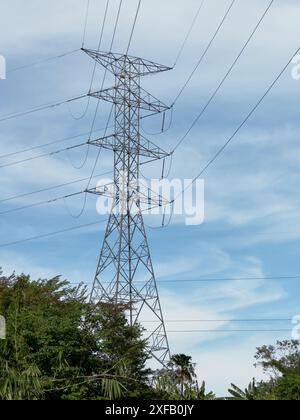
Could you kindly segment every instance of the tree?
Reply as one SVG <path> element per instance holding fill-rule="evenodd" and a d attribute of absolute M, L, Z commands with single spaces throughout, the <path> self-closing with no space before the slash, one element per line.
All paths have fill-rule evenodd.
<path fill-rule="evenodd" d="M 275 380 L 279 378 L 283 375 L 294 374 L 300 375 L 300 342 L 295 340 L 287 341 L 278 341 L 275 346 L 263 346 L 257 349 L 257 354 L 256 352 L 255 358 L 257 362 L 256 366 L 261 366 L 266 374 L 270 374 L 271 379 Z"/>
<path fill-rule="evenodd" d="M 197 380 L 193 386 L 187 389 L 185 399 L 190 400 L 203 400 L 208 401 L 215 400 L 217 399 L 214 393 L 212 392 L 207 392 L 206 389 L 206 384 L 204 380 L 202 383 L 200 387 Z"/>
<path fill-rule="evenodd" d="M 172 356 L 170 361 L 169 366 L 172 370 L 175 382 L 180 388 L 180 392 L 181 396 L 184 396 L 185 390 L 191 386 L 193 382 L 196 377 L 195 370 L 195 365 L 192 361 L 191 357 L 184 354 L 177 354 Z"/>
<path fill-rule="evenodd" d="M 300 400 L 300 378 L 299 374 L 287 374 L 289 375 L 285 375 L 277 381 L 276 388 L 275 386 L 276 391 L 276 395 L 279 400 Z"/>
<path fill-rule="evenodd" d="M 173 356 L 172 356 L 167 368 L 156 372 L 155 381 L 155 385 L 156 391 L 160 394 L 162 399 L 169 400 L 212 400 L 216 399 L 215 395 L 212 392 L 206 393 L 206 385 L 203 381 L 200 387 L 199 385 L 195 371 L 195 365 L 192 361 L 192 357 L 182 354 L 178 354 Z"/>
<path fill-rule="evenodd" d="M 278 341 L 275 346 L 263 346 L 258 348 L 255 356 L 256 362 L 256 366 L 261 366 L 265 374 L 269 375 L 268 381 L 264 382 L 256 383 L 255 378 L 244 391 L 232 384 L 232 388 L 228 391 L 231 395 L 230 400 L 300 400 L 300 343 L 297 341 L 290 341 Z"/>
<path fill-rule="evenodd" d="M 125 313 L 127 308 L 113 305 L 95 305 L 87 303 L 87 291 L 83 286 L 71 287 L 69 283 L 58 278 L 47 280 L 32 281 L 29 276 L 0 277 L 0 313 L 6 318 L 7 330 L 7 339 L 0 341 L 0 399 L 97 399 L 132 398 L 154 394 L 147 383 L 148 372 L 145 368 L 147 357 L 146 344 L 142 337 L 142 329 L 137 325 L 132 327 L 128 324 Z"/>
<path fill-rule="evenodd" d="M 229 397 L 228 400 L 257 400 L 259 396 L 259 389 L 256 385 L 256 381 L 254 378 L 253 380 L 249 385 L 244 391 L 240 388 L 233 384 L 231 384 L 232 389 L 229 389 L 229 393 L 230 393 L 232 397 Z"/>
<path fill-rule="evenodd" d="M 266 374 L 270 375 L 269 384 L 272 389 L 272 394 L 275 399 L 282 400 L 300 400 L 300 342 L 295 340 L 287 341 L 278 341 L 275 346 L 263 346 L 257 349 L 257 352 L 255 357 L 257 361 L 257 366 L 261 366 Z"/>
<path fill-rule="evenodd" d="M 102 304 L 100 303 L 92 307 L 86 320 L 91 326 L 98 344 L 98 352 L 97 357 L 101 365 L 101 369 L 105 371 L 109 371 L 111 375 L 119 376 L 123 378 L 123 388 L 127 390 L 122 395 L 132 398 L 138 398 L 144 390 L 144 392 L 149 391 L 148 378 L 151 370 L 144 368 L 149 357 L 146 348 L 147 342 L 142 339 L 143 330 L 140 325 L 129 326 L 125 314 L 127 308 L 126 305 Z"/>

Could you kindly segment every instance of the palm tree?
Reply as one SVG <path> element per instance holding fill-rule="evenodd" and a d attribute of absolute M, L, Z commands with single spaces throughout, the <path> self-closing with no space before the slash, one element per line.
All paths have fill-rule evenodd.
<path fill-rule="evenodd" d="M 184 397 L 185 400 L 201 400 L 201 401 L 205 400 L 212 401 L 210 400 L 215 400 L 217 399 L 214 393 L 212 392 L 207 392 L 206 389 L 206 384 L 203 380 L 201 387 L 197 381 L 193 383 L 193 385 L 189 387 L 185 390 Z"/>
<path fill-rule="evenodd" d="M 201 387 L 200 388 L 197 382 L 197 386 L 196 391 L 197 399 L 200 400 L 216 400 L 216 397 L 214 393 L 212 392 L 207 393 L 206 388 L 206 383 L 203 381 L 201 385 Z"/>
<path fill-rule="evenodd" d="M 258 388 L 256 385 L 256 381 L 254 378 L 253 380 L 249 385 L 244 391 L 232 383 L 231 385 L 232 388 L 227 391 L 233 396 L 228 398 L 228 400 L 245 400 L 243 401 L 250 400 L 257 400 L 258 398 Z"/>
<path fill-rule="evenodd" d="M 173 371 L 175 383 L 179 384 L 181 396 L 183 397 L 185 392 L 185 387 L 191 386 L 193 382 L 196 377 L 195 370 L 195 365 L 192 361 L 192 357 L 183 354 L 172 355 L 169 366 Z"/>

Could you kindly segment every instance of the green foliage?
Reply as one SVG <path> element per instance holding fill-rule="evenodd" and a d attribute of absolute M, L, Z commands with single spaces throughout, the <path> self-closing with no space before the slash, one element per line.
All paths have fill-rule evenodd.
<path fill-rule="evenodd" d="M 40 378 L 41 374 L 39 370 L 35 366 L 30 366 L 25 370 L 21 372 L 9 367 L 7 363 L 4 363 L 1 367 L 0 390 L 0 400 L 36 400 L 42 398 L 43 394 Z"/>
<path fill-rule="evenodd" d="M 212 392 L 208 392 L 207 394 L 206 387 L 206 383 L 203 381 L 200 387 L 197 382 L 195 382 L 192 387 L 191 387 L 186 390 L 185 397 L 186 400 L 204 400 L 208 401 L 215 400 L 217 399 L 214 393 Z"/>
<path fill-rule="evenodd" d="M 292 340 L 290 341 L 278 341 L 275 346 L 264 346 L 258 349 L 255 357 L 257 361 L 257 366 L 261 366 L 266 374 L 270 374 L 271 378 L 274 379 L 278 378 L 282 375 L 296 374 L 300 375 L 300 345 L 299 341 Z"/>
<path fill-rule="evenodd" d="M 27 276 L 22 275 L 18 277 L 0 278 L 0 312 L 7 320 L 7 340 L 0 340 L 0 399 L 56 399 L 99 399 L 138 398 L 150 388 L 147 384 L 148 372 L 145 368 L 147 357 L 145 341 L 141 339 L 142 331 L 139 326 L 129 327 L 125 314 L 126 308 L 113 305 L 95 305 L 87 304 L 86 290 L 81 286 L 74 288 L 67 282 L 58 279 L 33 281 Z"/>
<path fill-rule="evenodd" d="M 290 375 L 285 375 L 277 381 L 276 388 L 276 395 L 278 400 L 300 400 L 300 375 L 298 374 L 288 374 Z"/>
<path fill-rule="evenodd" d="M 275 346 L 264 346 L 258 349 L 255 357 L 257 361 L 257 365 L 262 367 L 265 372 L 270 375 L 269 385 L 272 390 L 271 394 L 274 399 L 281 400 L 300 400 L 300 342 L 293 340 L 289 341 L 278 341 Z M 265 396 L 268 397 L 270 393 Z"/>
<path fill-rule="evenodd" d="M 269 381 L 257 384 L 254 379 L 244 392 L 234 384 L 229 391 L 232 397 L 228 399 L 241 400 L 300 400 L 300 343 L 297 341 L 278 341 L 275 346 L 263 346 L 257 349 L 255 358 L 257 362 L 255 366 L 261 366 L 265 373 L 269 375 Z"/>
<path fill-rule="evenodd" d="M 259 399 L 259 389 L 256 385 L 256 382 L 254 378 L 253 380 L 249 385 L 244 391 L 235 385 L 231 384 L 232 389 L 229 389 L 229 392 L 232 397 L 228 398 L 228 400 L 255 400 Z"/>
<path fill-rule="evenodd" d="M 149 377 L 151 373 L 145 366 L 148 359 L 147 344 L 142 338 L 143 330 L 139 325 L 129 326 L 126 316 L 127 306 L 108 304 L 88 304 L 87 291 L 83 286 L 71 287 L 69 283 L 58 278 L 47 280 L 32 281 L 29 276 L 0 277 L 0 314 L 6 318 L 7 340 L 0 340 L 0 400 L 80 400 L 135 399 L 188 400 L 215 400 L 216 396 L 211 392 L 206 391 L 205 381 L 199 386 L 195 371 L 195 365 L 190 356 L 179 354 L 173 356 L 167 368 L 157 372 L 154 381 L 154 386 L 149 386 Z M 261 366 L 269 378 L 266 382 L 257 383 L 254 379 L 244 391 L 232 383 L 229 400 L 300 400 L 300 343 L 296 341 L 282 341 L 273 346 L 264 346 L 258 349 L 255 357 L 257 366 Z"/>

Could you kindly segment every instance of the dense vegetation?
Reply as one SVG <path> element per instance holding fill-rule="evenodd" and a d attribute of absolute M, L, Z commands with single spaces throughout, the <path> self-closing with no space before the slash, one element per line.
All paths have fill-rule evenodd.
<path fill-rule="evenodd" d="M 27 276 L 0 277 L 0 314 L 5 317 L 7 325 L 6 340 L 0 340 L 0 400 L 90 400 L 134 398 L 143 399 L 213 400 L 217 397 L 211 392 L 206 392 L 205 383 L 199 384 L 195 373 L 195 365 L 189 356 L 183 354 L 173 355 L 168 368 L 153 373 L 146 368 L 148 359 L 146 344 L 142 337 L 143 332 L 140 326 L 131 327 L 127 322 L 125 306 L 106 305 L 102 304 L 95 305 L 87 303 L 87 291 L 83 286 L 73 287 L 68 283 L 59 279 L 33 281 Z M 269 381 L 257 383 L 254 379 L 246 390 L 242 390 L 233 384 L 229 392 L 232 400 L 300 400 L 300 346 L 298 342 L 287 341 L 258 349 L 256 360 L 269 376 Z"/>

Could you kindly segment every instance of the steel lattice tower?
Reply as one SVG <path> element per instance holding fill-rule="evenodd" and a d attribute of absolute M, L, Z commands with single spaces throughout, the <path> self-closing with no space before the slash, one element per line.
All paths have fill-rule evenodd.
<path fill-rule="evenodd" d="M 170 155 L 143 137 L 140 132 L 140 117 L 164 112 L 170 108 L 140 87 L 140 77 L 171 70 L 171 68 L 132 56 L 83 49 L 86 53 L 114 75 L 115 79 L 114 87 L 90 94 L 91 96 L 114 104 L 115 114 L 115 129 L 114 133 L 105 137 L 88 141 L 92 145 L 114 151 L 114 187 L 112 192 L 107 186 L 90 189 L 86 192 L 113 198 L 113 206 L 109 219 L 101 252 L 91 295 L 91 301 L 96 302 L 103 302 L 124 305 L 128 308 L 130 325 L 147 320 L 155 321 L 155 328 L 147 336 L 150 355 L 164 365 L 169 361 L 170 353 L 166 331 L 155 277 L 142 214 L 142 205 L 155 206 L 162 206 L 162 198 L 158 196 L 149 198 L 149 194 L 143 192 L 139 178 L 141 164 L 165 158 Z"/>

